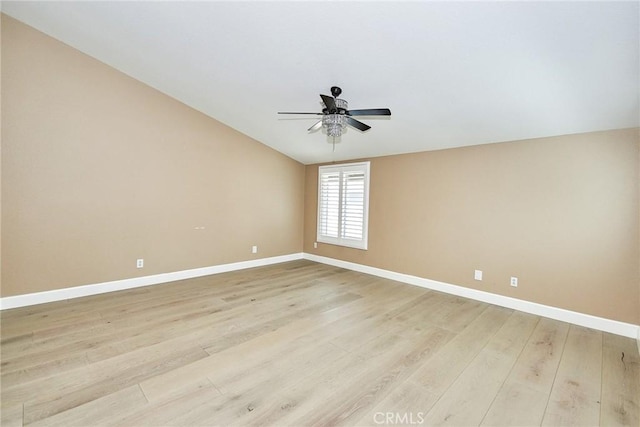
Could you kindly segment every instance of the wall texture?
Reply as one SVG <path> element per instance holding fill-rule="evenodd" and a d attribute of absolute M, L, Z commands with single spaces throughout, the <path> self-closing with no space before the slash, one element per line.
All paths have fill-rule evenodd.
<path fill-rule="evenodd" d="M 321 244 L 315 249 L 318 165 L 307 165 L 305 199 L 305 252 L 367 265 L 634 324 L 640 324 L 639 161 L 640 140 L 638 128 L 540 139 L 377 158 L 371 159 L 369 249 L 365 251 Z M 473 281 L 474 269 L 484 270 L 484 281 Z M 509 287 L 510 276 L 519 277 L 519 287 Z"/>
<path fill-rule="evenodd" d="M 2 14 L 2 297 L 279 255 L 302 252 L 304 166 L 153 89 Z M 135 269 L 136 258 L 145 258 L 144 269 Z M 251 245 L 259 246 L 259 254 L 251 255 Z"/>

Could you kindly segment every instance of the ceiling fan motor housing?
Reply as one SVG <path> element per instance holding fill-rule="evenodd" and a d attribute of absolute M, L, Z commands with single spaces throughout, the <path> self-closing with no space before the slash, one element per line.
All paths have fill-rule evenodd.
<path fill-rule="evenodd" d="M 336 109 L 330 109 L 327 105 L 323 110 L 324 115 L 328 114 L 342 114 L 342 115 L 346 114 L 346 113 L 348 109 L 348 104 L 346 100 L 342 99 L 335 98 L 334 101 Z"/>

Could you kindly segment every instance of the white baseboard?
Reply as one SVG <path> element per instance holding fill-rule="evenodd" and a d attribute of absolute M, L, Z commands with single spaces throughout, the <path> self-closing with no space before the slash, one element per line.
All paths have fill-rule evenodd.
<path fill-rule="evenodd" d="M 15 308 L 87 296 L 134 288 L 158 284 L 238 270 L 269 265 L 296 260 L 304 258 L 301 252 L 292 254 L 219 265 L 180 271 L 133 278 L 61 289 L 0 298 L 0 310 Z"/>
<path fill-rule="evenodd" d="M 193 278 L 227 272 L 303 259 L 343 268 L 393 280 L 429 289 L 476 300 L 574 324 L 635 339 L 640 352 L 640 326 L 572 311 L 508 297 L 401 273 L 307 253 L 296 253 L 286 255 L 239 262 L 167 273 L 120 280 L 8 297 L 0 298 L 0 310 L 15 308 L 75 298 Z"/>
<path fill-rule="evenodd" d="M 446 293 L 476 300 L 520 311 L 541 316 L 586 327 L 627 337 L 637 339 L 640 352 L 640 326 L 572 311 L 513 298 L 419 277 L 354 263 L 307 253 L 303 253 L 304 259 L 352 270 L 409 284 Z"/>

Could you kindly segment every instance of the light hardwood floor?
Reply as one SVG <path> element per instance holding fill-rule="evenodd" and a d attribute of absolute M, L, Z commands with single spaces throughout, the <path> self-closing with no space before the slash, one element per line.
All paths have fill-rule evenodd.
<path fill-rule="evenodd" d="M 308 261 L 300 261 L 1 312 L 1 426 L 194 425 L 470 425 L 568 425 L 639 426 L 640 360 L 634 340 Z"/>

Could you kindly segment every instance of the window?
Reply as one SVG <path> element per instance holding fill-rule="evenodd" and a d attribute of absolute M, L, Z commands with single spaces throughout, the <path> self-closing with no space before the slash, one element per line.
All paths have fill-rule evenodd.
<path fill-rule="evenodd" d="M 318 182 L 318 216 L 317 241 L 367 250 L 368 199 L 370 162 L 324 166 L 319 167 Z"/>

